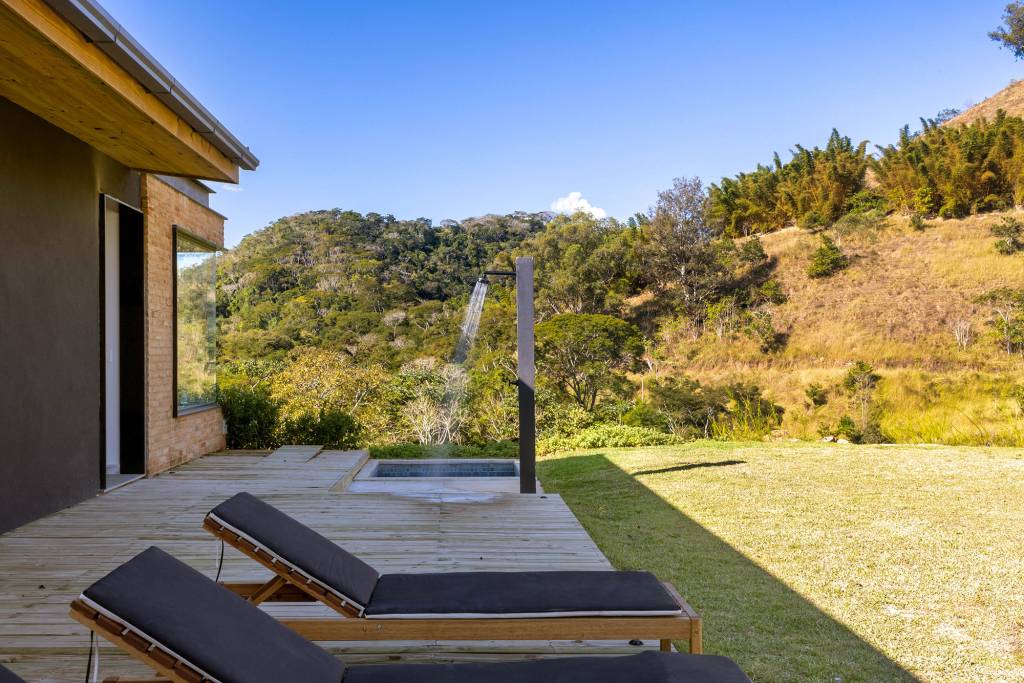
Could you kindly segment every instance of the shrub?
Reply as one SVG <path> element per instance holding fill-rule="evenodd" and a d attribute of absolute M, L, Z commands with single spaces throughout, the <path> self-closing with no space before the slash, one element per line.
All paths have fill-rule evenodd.
<path fill-rule="evenodd" d="M 1024 233 L 1024 223 L 1010 216 L 1004 216 L 1000 223 L 991 227 L 990 231 L 993 236 L 1000 238 L 995 244 L 995 248 L 998 253 L 1005 255 L 1011 255 L 1024 250 L 1024 240 L 1022 240 L 1022 233 Z"/>
<path fill-rule="evenodd" d="M 916 231 L 923 231 L 928 226 L 922 214 L 918 213 L 914 213 L 911 217 L 910 222 L 910 226 Z"/>
<path fill-rule="evenodd" d="M 935 196 L 930 187 L 920 187 L 914 191 L 912 203 L 912 208 L 915 214 L 925 215 L 932 215 L 935 211 Z"/>
<path fill-rule="evenodd" d="M 753 311 L 747 316 L 746 325 L 747 333 L 758 340 L 760 344 L 759 348 L 762 353 L 774 353 L 784 348 L 788 340 L 789 335 L 785 332 L 778 331 L 774 326 L 774 322 L 770 311 Z"/>
<path fill-rule="evenodd" d="M 719 416 L 712 425 L 712 433 L 715 439 L 736 440 L 753 440 L 767 436 L 781 424 L 784 408 L 765 398 L 757 385 L 737 383 L 730 386 L 725 390 L 729 400 L 728 411 Z"/>
<path fill-rule="evenodd" d="M 636 403 L 636 405 L 622 415 L 622 423 L 626 425 L 654 429 L 665 432 L 669 432 L 669 419 L 667 415 L 653 407 L 650 403 L 642 401 Z"/>
<path fill-rule="evenodd" d="M 294 418 L 283 420 L 278 429 L 278 442 L 285 444 L 314 444 L 321 445 L 326 449 L 348 449 L 356 447 L 359 441 L 360 429 L 353 417 L 339 410 L 321 410 L 316 413 L 304 413 Z"/>
<path fill-rule="evenodd" d="M 811 383 L 805 390 L 805 394 L 808 400 L 809 407 L 814 408 L 826 405 L 828 402 L 827 390 L 819 384 L 815 383 Z"/>
<path fill-rule="evenodd" d="M 545 454 L 561 451 L 589 449 L 667 445 L 679 443 L 683 440 L 676 436 L 650 428 L 619 424 L 598 424 L 567 437 L 552 437 L 540 439 L 537 445 L 538 453 Z"/>
<path fill-rule="evenodd" d="M 832 239 L 825 235 L 821 235 L 821 244 L 812 256 L 807 272 L 811 278 L 822 278 L 830 276 L 846 267 L 849 261 Z"/>
<path fill-rule="evenodd" d="M 786 303 L 788 299 L 779 282 L 775 278 L 770 278 L 761 284 L 756 290 L 753 303 L 756 304 L 764 303 L 780 305 Z"/>
<path fill-rule="evenodd" d="M 477 445 L 455 444 L 433 445 L 410 443 L 379 445 L 371 446 L 369 450 L 371 457 L 379 459 L 411 459 L 434 458 L 503 458 L 516 457 L 518 453 L 518 445 L 516 441 L 504 440 Z"/>
<path fill-rule="evenodd" d="M 759 237 L 754 235 L 742 243 L 738 250 L 738 257 L 741 262 L 749 264 L 758 264 L 762 263 L 768 259 L 767 254 Z"/>
<path fill-rule="evenodd" d="M 970 207 L 963 201 L 955 197 L 949 197 L 940 208 L 938 213 L 941 218 L 948 219 L 961 218 L 967 216 L 970 212 Z"/>
<path fill-rule="evenodd" d="M 820 212 L 813 210 L 802 214 L 797 221 L 797 226 L 802 229 L 811 232 L 817 232 L 827 227 L 827 218 Z"/>
<path fill-rule="evenodd" d="M 848 198 L 845 207 L 846 213 L 864 213 L 872 211 L 884 211 L 886 207 L 886 200 L 884 196 L 875 190 L 865 189 L 854 194 Z"/>
<path fill-rule="evenodd" d="M 861 435 L 852 417 L 848 415 L 843 415 L 840 419 L 835 431 L 837 435 L 846 439 L 854 443 L 859 443 Z"/>
<path fill-rule="evenodd" d="M 235 386 L 220 389 L 218 398 L 227 428 L 227 444 L 228 448 L 247 449 L 275 448 L 279 444 L 275 437 L 280 406 L 264 388 L 251 389 L 239 386 Z"/>

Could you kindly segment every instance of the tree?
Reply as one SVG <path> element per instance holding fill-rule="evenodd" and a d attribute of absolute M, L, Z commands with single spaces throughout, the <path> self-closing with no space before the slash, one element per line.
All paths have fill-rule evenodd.
<path fill-rule="evenodd" d="M 992 316 L 989 321 L 998 342 L 1008 355 L 1024 348 L 1024 290 L 1017 290 L 1010 288 L 1002 287 L 990 291 L 977 298 L 976 302 L 989 306 Z"/>
<path fill-rule="evenodd" d="M 875 373 L 873 366 L 865 361 L 858 360 L 849 369 L 844 379 L 843 384 L 844 389 L 851 393 L 859 413 L 858 427 L 862 435 L 870 432 L 873 424 L 872 413 L 873 395 L 881 376 Z"/>
<path fill-rule="evenodd" d="M 707 197 L 700 178 L 676 178 L 672 188 L 660 193 L 645 235 L 644 258 L 654 277 L 655 283 L 665 294 L 674 295 L 684 312 L 702 325 L 708 304 L 713 302 L 729 274 L 713 243 L 721 232 L 706 221 Z"/>
<path fill-rule="evenodd" d="M 380 440 L 387 441 L 393 425 L 398 402 L 393 395 L 392 377 L 381 367 L 376 365 L 362 366 L 354 363 L 343 354 L 324 350 L 306 349 L 295 354 L 289 364 L 270 381 L 270 396 L 281 405 L 281 418 L 292 421 L 303 415 L 314 415 L 339 411 L 352 416 L 362 425 L 364 434 L 371 442 Z"/>
<path fill-rule="evenodd" d="M 821 244 L 813 254 L 807 272 L 809 277 L 816 278 L 824 278 L 832 275 L 848 265 L 848 259 L 831 238 L 826 235 L 820 235 Z"/>
<path fill-rule="evenodd" d="M 602 314 L 559 314 L 536 326 L 537 354 L 542 370 L 542 376 L 549 380 L 565 395 L 585 410 L 593 411 L 602 392 L 622 386 L 625 380 L 624 372 L 639 370 L 644 347 L 642 339 L 636 327 L 620 319 Z"/>
<path fill-rule="evenodd" d="M 1003 24 L 987 34 L 991 39 L 1001 44 L 1000 47 L 1010 50 L 1016 59 L 1024 59 L 1024 3 L 1018 2 L 1011 2 L 1005 6 L 1003 16 Z"/>
<path fill-rule="evenodd" d="M 599 313 L 617 311 L 622 299 L 637 292 L 638 269 L 635 232 L 623 227 L 612 219 L 599 220 L 580 212 L 570 216 L 556 216 L 542 231 L 526 241 L 518 251 L 534 256 L 536 261 L 537 309 L 541 318 L 562 313 Z"/>
<path fill-rule="evenodd" d="M 1004 216 L 1000 222 L 989 229 L 993 236 L 1000 238 L 995 244 L 996 251 L 1001 254 L 1006 255 L 1011 255 L 1024 250 L 1024 239 L 1021 238 L 1024 233 L 1024 223 L 1010 216 Z"/>
<path fill-rule="evenodd" d="M 652 380 L 649 386 L 652 405 L 667 417 L 669 431 L 677 435 L 698 434 L 706 438 L 711 437 L 712 427 L 727 410 L 728 397 L 727 392 L 721 389 L 702 386 L 698 381 L 688 378 L 665 377 Z"/>

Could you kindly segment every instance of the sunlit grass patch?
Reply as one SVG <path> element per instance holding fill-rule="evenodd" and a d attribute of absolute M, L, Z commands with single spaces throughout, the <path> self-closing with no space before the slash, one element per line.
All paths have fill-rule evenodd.
<path fill-rule="evenodd" d="M 594 451 L 546 457 L 538 467 L 545 490 L 561 494 L 615 567 L 647 569 L 672 582 L 705 618 L 705 649 L 734 657 L 756 681 L 1004 681 L 1024 679 L 1021 651 L 1024 598 L 1020 585 L 1024 570 L 1024 454 L 1020 450 L 929 446 L 872 446 L 699 442 L 682 446 Z"/>

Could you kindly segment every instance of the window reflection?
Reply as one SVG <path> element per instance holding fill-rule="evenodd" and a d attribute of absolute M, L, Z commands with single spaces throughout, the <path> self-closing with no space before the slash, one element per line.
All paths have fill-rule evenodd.
<path fill-rule="evenodd" d="M 216 400 L 216 251 L 213 246 L 194 238 L 175 228 L 176 299 L 175 304 L 176 338 L 176 413 L 213 404 Z"/>

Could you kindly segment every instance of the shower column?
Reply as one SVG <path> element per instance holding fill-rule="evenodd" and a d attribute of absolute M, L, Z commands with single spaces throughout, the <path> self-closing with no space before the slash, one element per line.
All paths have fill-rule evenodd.
<path fill-rule="evenodd" d="M 535 469 L 536 449 L 535 384 L 534 295 L 534 263 L 532 257 L 517 257 L 515 264 L 516 286 L 517 336 L 517 372 L 519 431 L 520 493 L 536 493 L 536 473 Z"/>

